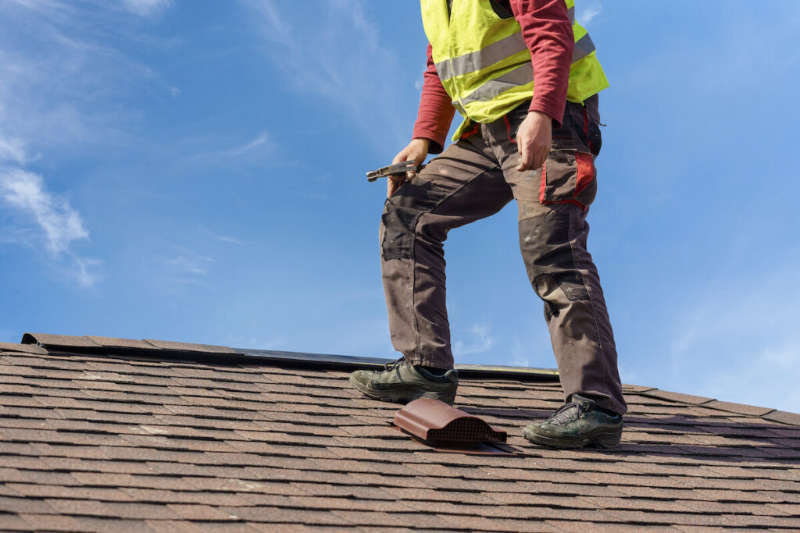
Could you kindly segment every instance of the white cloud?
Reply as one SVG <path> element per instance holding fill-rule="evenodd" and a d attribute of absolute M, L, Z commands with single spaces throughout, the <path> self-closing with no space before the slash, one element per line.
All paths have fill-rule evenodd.
<path fill-rule="evenodd" d="M 27 161 L 27 157 L 24 140 L 16 138 L 7 138 L 0 135 L 0 163 L 7 162 L 9 161 L 23 166 Z"/>
<path fill-rule="evenodd" d="M 6 207 L 0 244 L 19 244 L 42 249 L 49 266 L 65 274 L 81 287 L 94 286 L 100 278 L 101 261 L 80 255 L 75 250 L 77 243 L 88 241 L 89 232 L 79 212 L 64 198 L 51 192 L 42 176 L 30 170 L 30 164 L 44 154 L 52 161 L 58 161 L 61 153 L 73 158 L 93 159 L 98 150 L 118 146 L 134 151 L 138 141 L 131 133 L 138 121 L 138 111 L 122 103 L 124 94 L 136 92 L 142 84 L 155 85 L 166 94 L 177 96 L 178 92 L 150 69 L 109 44 L 118 39 L 131 38 L 153 47 L 165 46 L 142 35 L 132 13 L 143 16 L 154 14 L 170 5 L 172 0 L 121 0 L 117 2 L 73 2 L 57 0 L 15 0 L 0 3 L 0 18 L 3 28 L 0 37 L 0 202 Z"/>
<path fill-rule="evenodd" d="M 80 257 L 71 253 L 72 262 L 74 266 L 73 275 L 75 279 L 81 287 L 87 288 L 95 285 L 100 279 L 98 271 L 102 264 L 102 261 L 96 259 Z"/>
<path fill-rule="evenodd" d="M 165 9 L 171 5 L 172 0 L 123 0 L 123 4 L 125 8 L 137 15 L 144 16 L 152 15 Z"/>
<path fill-rule="evenodd" d="M 341 113 L 364 132 L 370 141 L 384 150 L 387 144 L 399 144 L 407 142 L 411 117 L 397 111 L 403 108 L 402 102 L 417 102 L 412 87 L 424 62 L 424 49 L 419 50 L 419 63 L 414 65 L 401 65 L 394 51 L 382 43 L 383 36 L 377 31 L 377 25 L 369 20 L 363 0 L 333 1 L 324 4 L 315 17 L 303 16 L 303 10 L 275 0 L 241 0 L 254 14 L 253 20 L 260 28 L 266 56 L 284 72 L 280 78 L 291 81 L 299 91 L 311 94 L 325 102 L 331 111 Z M 400 79 L 410 80 L 407 85 L 396 82 Z"/>
<path fill-rule="evenodd" d="M 453 352 L 455 358 L 484 353 L 490 350 L 495 345 L 495 340 L 491 333 L 489 325 L 483 324 L 474 324 L 469 330 L 469 340 L 465 342 L 459 339 L 453 345 Z"/>
<path fill-rule="evenodd" d="M 74 210 L 66 200 L 52 195 L 46 190 L 41 176 L 24 170 L 11 168 L 0 171 L 0 199 L 9 206 L 32 218 L 41 230 L 47 250 L 54 255 L 62 254 L 68 250 L 72 241 L 88 239 L 89 235 L 78 212 Z"/>
<path fill-rule="evenodd" d="M 237 157 L 253 151 L 257 149 L 265 150 L 270 150 L 273 145 L 267 132 L 262 132 L 252 140 L 240 146 L 224 151 L 223 154 L 228 156 Z"/>
<path fill-rule="evenodd" d="M 239 239 L 229 235 L 220 234 L 212 231 L 206 228 L 201 228 L 202 231 L 214 239 L 218 241 L 239 246 L 243 246 L 244 242 Z"/>
<path fill-rule="evenodd" d="M 262 131 L 250 140 L 235 142 L 224 142 L 227 146 L 219 147 L 220 142 L 218 138 L 203 137 L 192 139 L 183 139 L 182 144 L 186 147 L 182 149 L 189 154 L 179 159 L 181 164 L 209 166 L 210 165 L 224 165 L 227 169 L 234 165 L 251 166 L 249 165 L 260 166 L 266 164 L 276 151 L 277 145 L 268 132 Z M 212 142 L 217 146 L 208 146 Z"/>
<path fill-rule="evenodd" d="M 585 27 L 589 25 L 597 16 L 601 14 L 602 10 L 602 5 L 598 2 L 596 3 L 589 3 L 583 6 L 581 10 L 577 12 L 576 18 L 579 24 Z"/>
<path fill-rule="evenodd" d="M 677 320 L 669 328 L 673 342 L 669 348 L 669 369 L 663 365 L 663 388 L 715 397 L 722 400 L 754 404 L 800 412 L 800 390 L 795 386 L 800 380 L 800 342 L 796 339 L 797 303 L 800 299 L 800 273 L 781 269 L 761 272 L 757 280 L 743 280 L 730 277 L 709 282 L 704 292 L 687 295 L 685 307 L 676 312 Z M 789 254 L 783 264 L 797 264 L 798 254 Z M 661 383 L 646 383 L 657 387 Z"/>
<path fill-rule="evenodd" d="M 0 2 L 0 20 L 3 28 L 0 39 L 0 155 L 14 157 L 20 147 L 52 157 L 62 150 L 72 155 L 84 150 L 94 151 L 100 146 L 118 145 L 131 149 L 137 140 L 130 133 L 141 120 L 140 110 L 123 103 L 127 95 L 155 88 L 164 95 L 177 96 L 175 87 L 159 77 L 158 73 L 112 45 L 116 40 L 132 40 L 144 47 L 159 49 L 171 44 L 151 40 L 140 28 L 123 3 L 38 1 Z M 143 10 L 167 6 L 166 2 L 138 2 L 131 4 L 131 9 Z"/>
<path fill-rule="evenodd" d="M 207 275 L 209 267 L 215 260 L 211 257 L 205 256 L 189 249 L 180 247 L 176 256 L 167 259 L 165 263 L 172 268 L 177 275 L 183 278 L 184 281 L 188 282 Z"/>
<path fill-rule="evenodd" d="M 102 261 L 81 256 L 70 249 L 75 241 L 88 240 L 89 234 L 80 215 L 65 199 L 51 193 L 46 189 L 44 181 L 40 175 L 19 168 L 9 167 L 0 169 L 0 202 L 6 205 L 16 220 L 13 226 L 4 228 L 3 244 L 22 244 L 35 247 L 37 242 L 41 242 L 55 266 L 66 270 L 67 275 L 85 289 L 94 285 L 100 280 L 99 270 Z M 25 159 L 23 152 L 21 159 Z"/>

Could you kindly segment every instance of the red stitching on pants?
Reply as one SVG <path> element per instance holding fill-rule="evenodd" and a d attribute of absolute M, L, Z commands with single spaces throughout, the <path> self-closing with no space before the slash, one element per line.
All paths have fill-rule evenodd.
<path fill-rule="evenodd" d="M 512 137 L 510 121 L 508 119 L 507 115 L 503 116 L 505 123 L 508 137 L 510 142 L 515 144 L 517 143 L 516 138 Z"/>
<path fill-rule="evenodd" d="M 541 204 L 546 205 L 545 195 L 546 189 L 546 180 L 547 172 L 546 168 L 547 162 L 546 159 L 542 166 L 542 172 L 540 186 L 539 196 L 539 200 Z"/>
<path fill-rule="evenodd" d="M 476 122 L 476 124 L 473 128 L 469 130 L 464 132 L 461 136 L 460 139 L 465 139 L 470 137 L 478 133 L 479 133 L 480 128 L 480 124 Z"/>

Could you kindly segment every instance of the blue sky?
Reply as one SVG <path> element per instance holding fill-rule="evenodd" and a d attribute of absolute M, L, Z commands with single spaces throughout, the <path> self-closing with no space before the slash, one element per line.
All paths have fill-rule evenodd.
<path fill-rule="evenodd" d="M 418 102 L 425 46 L 416 2 L 234 0 L 227 2 L 164 0 L 82 1 L 4 0 L 0 12 L 0 341 L 17 342 L 25 331 L 179 340 L 245 347 L 392 357 L 379 272 L 377 234 L 385 187 L 365 182 L 364 172 L 388 162 L 408 141 Z M 577 1 L 577 16 L 590 30 L 612 86 L 600 96 L 605 142 L 598 164 L 600 192 L 590 214 L 590 248 L 598 264 L 615 330 L 623 381 L 800 412 L 800 251 L 796 151 L 799 113 L 794 89 L 800 85 L 800 52 L 796 45 L 800 6 L 797 2 Z M 495 217 L 452 232 L 447 244 L 448 300 L 457 362 L 554 367 L 541 305 L 528 284 L 518 248 L 514 207 L 510 206 Z"/>

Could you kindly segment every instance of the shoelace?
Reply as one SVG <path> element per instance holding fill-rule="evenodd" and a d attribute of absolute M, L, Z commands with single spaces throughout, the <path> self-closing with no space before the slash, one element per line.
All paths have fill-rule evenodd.
<path fill-rule="evenodd" d="M 548 420 L 548 422 L 558 423 L 567 422 L 578 419 L 581 415 L 589 410 L 580 402 L 573 401 L 560 407 Z M 573 409 L 574 407 L 577 412 L 575 413 L 564 414 Z"/>
<path fill-rule="evenodd" d="M 402 356 L 397 359 L 397 360 L 389 362 L 384 364 L 384 370 L 386 371 L 390 371 L 400 366 L 405 360 L 403 356 Z"/>

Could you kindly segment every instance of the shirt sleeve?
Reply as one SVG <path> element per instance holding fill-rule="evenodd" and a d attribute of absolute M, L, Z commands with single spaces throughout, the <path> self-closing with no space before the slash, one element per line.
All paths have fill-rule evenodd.
<path fill-rule="evenodd" d="M 422 91 L 417 119 L 413 131 L 412 137 L 426 139 L 431 142 L 429 152 L 433 154 L 440 153 L 443 149 L 446 136 L 451 124 L 455 111 L 450 98 L 443 86 L 436 70 L 432 57 L 432 49 L 429 43 L 427 50 L 427 67 L 424 73 Z"/>
<path fill-rule="evenodd" d="M 531 53 L 534 75 L 534 93 L 529 110 L 543 112 L 561 124 L 565 110 L 570 68 L 574 45 L 574 36 L 564 0 L 510 0 L 513 15 L 520 24 L 523 37 Z"/>

